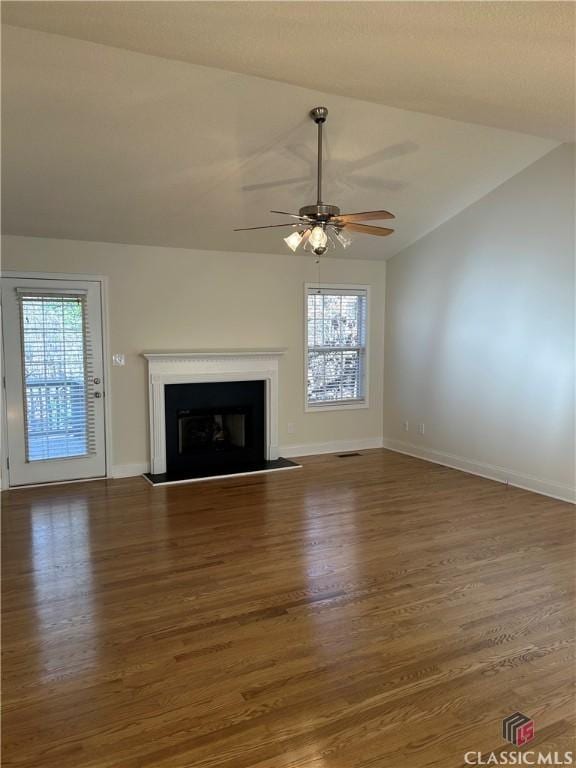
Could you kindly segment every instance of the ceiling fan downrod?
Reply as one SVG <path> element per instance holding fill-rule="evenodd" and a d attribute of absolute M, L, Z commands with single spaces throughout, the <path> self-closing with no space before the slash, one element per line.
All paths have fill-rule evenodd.
<path fill-rule="evenodd" d="M 340 215 L 340 210 L 337 206 L 325 204 L 322 200 L 323 142 L 323 125 L 326 121 L 328 113 L 328 108 L 320 106 L 313 108 L 310 112 L 310 116 L 316 124 L 318 129 L 317 158 L 317 201 L 316 205 L 310 205 L 300 208 L 299 212 L 300 216 L 309 217 L 321 225 L 326 222 L 332 217 Z"/>
<path fill-rule="evenodd" d="M 328 112 L 327 108 L 323 107 L 316 107 L 309 112 L 312 118 L 317 125 L 318 132 L 317 169 L 317 205 L 322 205 L 322 170 L 323 148 L 323 140 L 322 129 L 323 125 L 326 120 Z"/>

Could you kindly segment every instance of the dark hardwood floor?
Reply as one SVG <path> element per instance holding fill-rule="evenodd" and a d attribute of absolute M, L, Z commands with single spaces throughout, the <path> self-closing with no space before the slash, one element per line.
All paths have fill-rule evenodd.
<path fill-rule="evenodd" d="M 3 494 L 3 621 L 4 766 L 55 768 L 419 768 L 464 766 L 464 754 L 513 749 L 501 738 L 501 719 L 517 710 L 535 719 L 536 736 L 529 749 L 575 752 L 574 591 L 574 506 L 381 449 L 353 457 L 322 456 L 305 459 L 301 470 L 197 484 L 154 488 L 139 478 L 10 491 Z"/>

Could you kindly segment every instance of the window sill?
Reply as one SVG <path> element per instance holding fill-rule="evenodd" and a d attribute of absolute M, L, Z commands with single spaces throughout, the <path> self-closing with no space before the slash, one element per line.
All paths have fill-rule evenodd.
<path fill-rule="evenodd" d="M 341 411 L 350 410 L 365 409 L 369 407 L 369 404 L 367 400 L 359 401 L 336 402 L 328 404 L 313 404 L 305 403 L 305 412 L 312 413 L 319 413 L 327 411 Z"/>

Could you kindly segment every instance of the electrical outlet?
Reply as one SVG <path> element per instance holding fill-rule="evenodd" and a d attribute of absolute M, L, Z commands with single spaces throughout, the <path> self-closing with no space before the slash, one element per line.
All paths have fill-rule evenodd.
<path fill-rule="evenodd" d="M 423 435 L 425 434 L 425 424 L 423 423 L 419 423 L 418 426 L 418 434 Z"/>
<path fill-rule="evenodd" d="M 125 355 L 122 353 L 115 353 L 112 357 L 112 362 L 113 366 L 125 366 Z"/>
<path fill-rule="evenodd" d="M 287 426 L 288 435 L 289 434 L 294 434 L 296 430 L 295 425 L 293 422 L 289 422 Z"/>
<path fill-rule="evenodd" d="M 404 421 L 403 424 L 403 430 L 406 432 L 410 431 L 409 430 L 409 423 L 408 421 Z"/>

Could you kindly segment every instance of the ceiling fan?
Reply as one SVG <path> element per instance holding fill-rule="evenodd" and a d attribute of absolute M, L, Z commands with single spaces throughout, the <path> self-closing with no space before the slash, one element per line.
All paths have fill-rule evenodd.
<path fill-rule="evenodd" d="M 393 229 L 359 223 L 365 221 L 391 219 L 395 218 L 393 214 L 385 210 L 381 210 L 348 214 L 342 214 L 337 206 L 324 203 L 322 199 L 322 129 L 327 117 L 328 111 L 326 107 L 315 107 L 310 111 L 310 116 L 316 124 L 318 129 L 317 188 L 317 204 L 300 207 L 298 215 L 281 211 L 270 211 L 274 213 L 289 216 L 297 221 L 278 224 L 236 229 L 233 231 L 243 231 L 283 227 L 291 227 L 296 230 L 283 240 L 295 252 L 301 245 L 319 256 L 325 253 L 328 247 L 336 247 L 337 243 L 345 248 L 352 243 L 346 232 L 355 232 L 379 236 L 386 236 L 393 233 Z"/>

